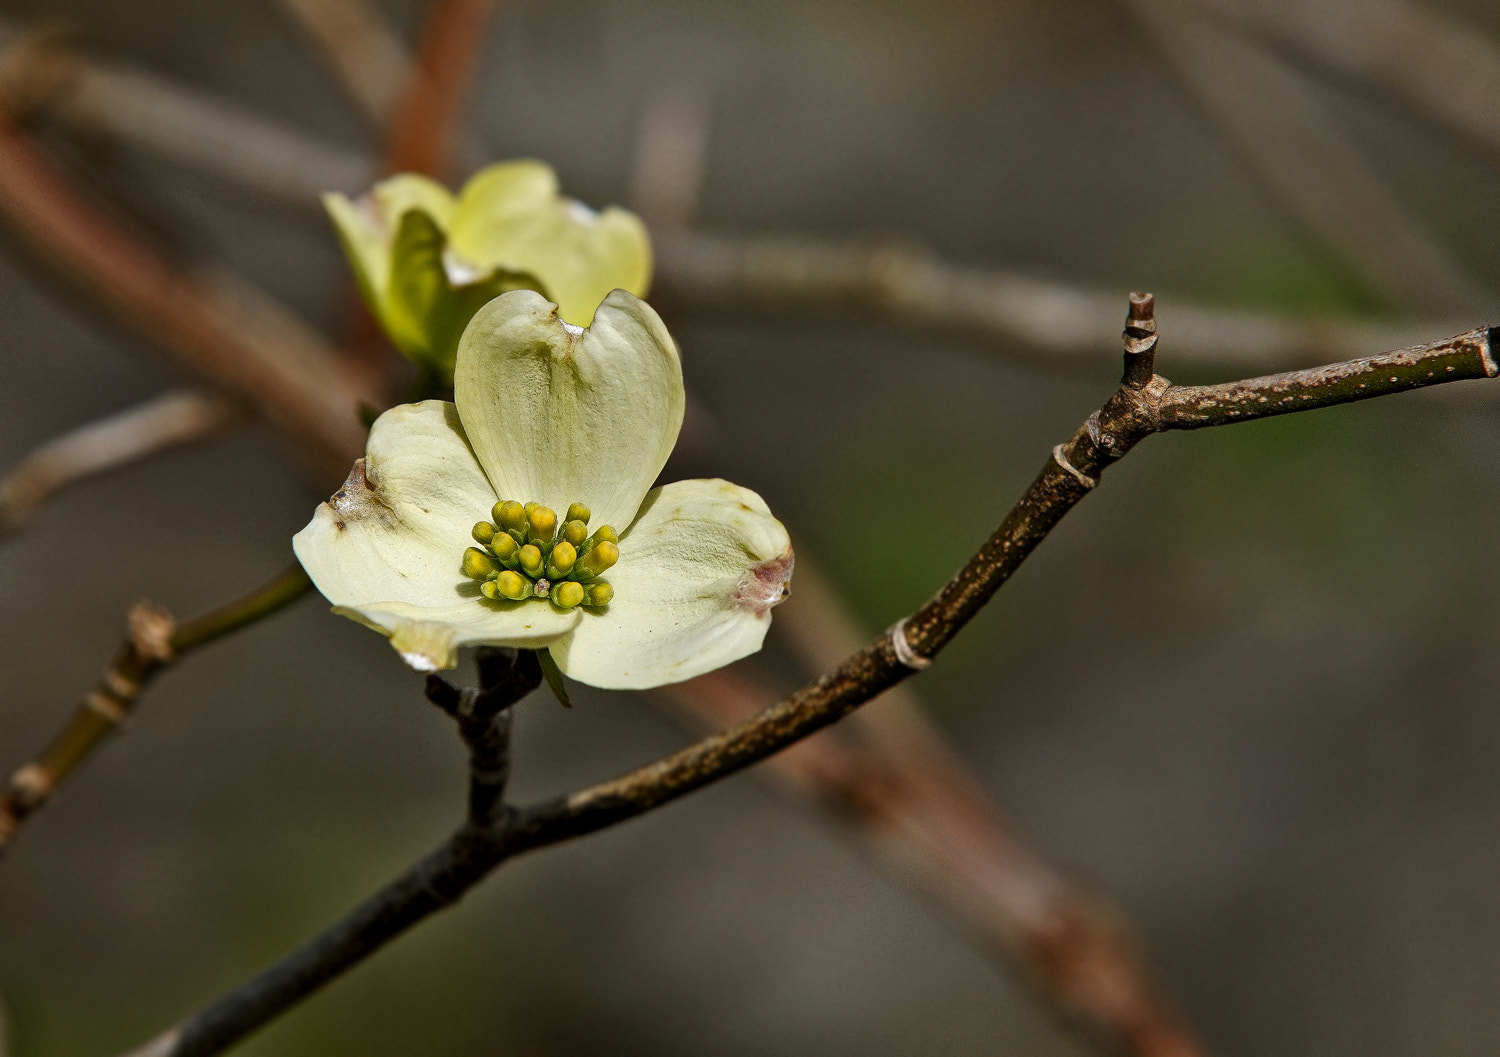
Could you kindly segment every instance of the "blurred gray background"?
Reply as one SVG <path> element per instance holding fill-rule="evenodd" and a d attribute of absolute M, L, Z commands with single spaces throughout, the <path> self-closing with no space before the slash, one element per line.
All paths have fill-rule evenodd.
<path fill-rule="evenodd" d="M 1500 1052 L 1500 650 L 1498 393 L 1464 386 L 1147 443 L 1071 516 L 915 688 L 986 787 L 1039 849 L 1113 895 L 1133 917 L 1187 1016 L 1220 1055 L 1479 1055 Z M 481 159 L 536 155 L 555 165 L 568 192 L 598 206 L 627 199 L 638 129 L 653 98 L 687 84 L 707 98 L 711 117 L 697 220 L 711 230 L 905 236 L 953 259 L 1112 290 L 1153 289 L 1163 309 L 1159 371 L 1179 381 L 1225 380 L 1254 370 L 1173 360 L 1172 302 L 1380 319 L 1402 313 L 1478 325 L 1500 280 L 1500 148 L 1437 119 L 1396 88 L 1247 28 L 1346 139 L 1363 166 L 1467 282 L 1467 297 L 1399 304 L 1263 178 L 1170 61 L 1144 5 L 1085 0 L 1004 3 L 509 2 L 492 20 L 470 117 Z M 745 775 L 609 833 L 523 860 L 242 1047 L 244 1054 L 837 1055 L 1083 1054 L 1088 1050 L 928 903 L 890 880 L 841 828 Z M 461 748 L 384 641 L 310 599 L 167 672 L 129 726 L 34 820 L 0 868 L 0 988 L 14 1052 L 28 1057 L 115 1052 L 143 1040 L 310 935 L 446 833 L 462 804 Z M 865 316 L 698 310 L 661 301 L 716 446 L 668 472 L 721 475 L 761 491 L 803 552 L 820 560 L 873 632 L 923 601 L 990 531 L 1044 460 L 1116 383 L 1116 347 L 1062 362 L 1030 348 L 928 335 Z M 126 606 L 144 596 L 191 615 L 273 575 L 321 495 L 261 430 L 143 464 L 64 494 L 22 536 L 0 542 L 0 766 L 9 771 L 43 743 L 114 651 Z M 305 39 L 272 0 L 34 1 L 0 5 L 15 22 L 62 19 L 86 31 L 93 54 L 155 71 L 355 150 L 376 148 Z M 269 202 L 120 142 L 58 141 L 188 261 L 228 263 L 334 334 L 342 326 L 346 268 L 320 214 Z M 0 261 L 0 468 L 49 438 L 175 384 L 155 356 L 41 282 L 7 249 Z M 639 697 L 579 690 L 568 713 L 540 694 L 520 708 L 516 793 L 525 800 L 609 776 L 682 745 L 690 734 Z M 1500 14 L 1491 4 L 1448 2 L 1415 9 L 1500 49 Z M 806 677 L 773 626 L 767 650 L 789 688 Z M 421 10 L 404 0 L 382 5 L 410 30 Z M 1340 4 L 1292 5 L 1338 27 Z"/>

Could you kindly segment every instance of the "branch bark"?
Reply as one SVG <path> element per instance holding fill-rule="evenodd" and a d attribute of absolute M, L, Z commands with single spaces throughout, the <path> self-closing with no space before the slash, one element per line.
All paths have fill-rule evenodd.
<path fill-rule="evenodd" d="M 1133 294 L 1126 332 L 1125 372 L 1121 387 L 1066 441 L 1057 445 L 1031 486 L 986 543 L 930 602 L 815 681 L 752 718 L 645 767 L 572 794 L 501 812 L 492 827 L 466 823 L 449 840 L 334 928 L 137 1051 L 132 1057 L 203 1057 L 220 1052 L 435 911 L 456 901 L 464 892 L 508 859 L 627 821 L 747 768 L 842 718 L 879 693 L 925 668 L 1011 576 L 1056 524 L 1096 486 L 1103 471 L 1156 431 L 1223 425 L 1466 379 L 1492 378 L 1500 373 L 1488 327 L 1420 347 L 1308 371 L 1207 387 L 1175 387 L 1153 371 L 1157 335 L 1151 296 Z"/>
<path fill-rule="evenodd" d="M 451 176 L 464 103 L 468 99 L 492 6 L 491 0 L 432 0 L 427 12 L 417 60 L 389 123 L 385 155 L 386 172 L 417 171 L 446 182 Z"/>
<path fill-rule="evenodd" d="M 323 341 L 265 295 L 228 276 L 192 276 L 174 267 L 93 205 L 4 113 L 0 110 L 0 219 L 39 265 L 112 318 L 167 355 L 180 368 L 249 405 L 293 443 L 293 450 L 327 480 L 339 480 L 363 447 L 364 431 L 356 414 L 361 403 L 376 399 L 374 378 L 353 374 Z"/>
<path fill-rule="evenodd" d="M 192 620 L 178 624 L 167 611 L 149 602 L 136 603 L 127 616 L 127 634 L 118 654 L 47 747 L 12 775 L 0 796 L 0 856 L 7 850 L 26 819 L 48 802 L 61 782 L 109 735 L 130 717 L 140 692 L 159 672 L 182 656 L 281 609 L 310 590 L 311 582 L 298 564 L 293 566 L 259 589 Z"/>
<path fill-rule="evenodd" d="M 993 269 L 966 267 L 942 259 L 914 244 L 787 235 L 740 236 L 679 229 L 670 224 L 652 231 L 658 294 L 696 306 L 773 311 L 842 311 L 868 314 L 934 333 L 981 340 L 1013 353 L 1095 360 L 1118 326 L 1118 293 Z M 63 120 L 144 143 L 189 167 L 207 169 L 252 191 L 305 207 L 323 190 L 364 187 L 377 171 L 374 159 L 355 153 L 338 151 L 300 133 L 276 126 L 276 136 L 260 136 L 261 121 L 248 121 L 236 108 L 185 87 L 122 69 L 107 92 L 90 93 L 86 120 L 62 95 L 34 94 L 25 98 Z M 1314 364 L 1417 343 L 1430 333 L 1461 330 L 1469 321 L 1353 321 L 1292 317 L 1277 313 L 1215 308 L 1174 300 L 1169 310 L 1176 356 L 1199 363 L 1268 368 Z M 152 98 L 169 92 L 185 111 L 202 112 L 231 140 L 257 143 L 258 165 L 228 170 L 164 122 L 148 132 L 127 115 L 153 111 Z M 84 59 L 74 58 L 73 66 L 93 69 Z"/>
<path fill-rule="evenodd" d="M 170 448 L 207 441 L 233 428 L 244 417 L 233 404 L 216 395 L 191 390 L 168 392 L 138 406 L 97 421 L 46 442 L 20 461 L 0 482 L 0 537 L 19 531 L 50 498 L 63 489 L 81 481 L 142 460 Z"/>
<path fill-rule="evenodd" d="M 1159 46 L 1159 53 L 1257 179 L 1274 194 L 1282 209 L 1323 245 L 1336 253 L 1371 289 L 1394 307 L 1417 301 L 1458 315 L 1486 311 L 1493 299 L 1405 208 L 1362 158 L 1298 72 L 1204 10 L 1193 0 L 1124 0 Z"/>
<path fill-rule="evenodd" d="M 398 104 L 413 67 L 403 41 L 384 16 L 364 0 L 280 0 L 280 6 L 294 19 L 312 41 L 346 93 L 373 129 L 383 132 Z"/>

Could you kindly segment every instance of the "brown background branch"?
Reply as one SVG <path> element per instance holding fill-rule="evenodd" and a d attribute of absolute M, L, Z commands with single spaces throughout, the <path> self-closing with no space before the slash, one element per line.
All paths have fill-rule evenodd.
<path fill-rule="evenodd" d="M 127 617 L 127 634 L 116 657 L 44 750 L 14 772 L 0 796 L 0 855 L 7 850 L 26 819 L 49 801 L 59 784 L 129 717 L 143 688 L 164 668 L 188 653 L 274 613 L 309 591 L 311 583 L 299 565 L 295 564 L 263 587 L 197 618 L 178 624 L 165 610 L 146 601 L 133 606 Z"/>

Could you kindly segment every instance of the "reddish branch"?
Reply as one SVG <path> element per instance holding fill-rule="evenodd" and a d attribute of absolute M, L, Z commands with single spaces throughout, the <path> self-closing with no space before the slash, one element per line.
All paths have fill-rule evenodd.
<path fill-rule="evenodd" d="M 490 0 L 433 0 L 427 12 L 416 65 L 388 129 L 384 168 L 389 172 L 418 171 L 441 180 L 449 178 L 464 106 L 470 92 L 492 4 Z"/>
<path fill-rule="evenodd" d="M 292 318 L 241 284 L 192 276 L 172 265 L 92 201 L 0 110 L 0 221 L 39 265 L 113 319 L 168 356 L 177 367 L 250 406 L 283 434 L 323 478 L 338 479 L 362 448 L 364 432 L 356 414 L 360 403 L 371 398 L 373 386 L 355 379 L 337 363 L 331 350 Z"/>

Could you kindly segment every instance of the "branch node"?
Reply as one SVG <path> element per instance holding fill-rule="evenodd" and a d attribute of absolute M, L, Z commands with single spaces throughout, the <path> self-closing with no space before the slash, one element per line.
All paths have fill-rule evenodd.
<path fill-rule="evenodd" d="M 1068 459 L 1064 452 L 1064 444 L 1058 444 L 1053 449 L 1052 453 L 1054 461 L 1065 471 L 1073 477 L 1087 489 L 1093 489 L 1098 483 L 1096 479 L 1085 474 L 1074 466 Z"/>
<path fill-rule="evenodd" d="M 49 796 L 56 784 L 55 775 L 47 768 L 38 762 L 31 762 L 18 769 L 12 776 L 9 783 L 11 794 L 17 805 L 24 809 L 37 805 Z"/>
<path fill-rule="evenodd" d="M 1500 341 L 1500 327 L 1487 327 L 1485 331 L 1484 339 L 1481 345 L 1481 355 L 1484 368 L 1487 377 L 1496 377 L 1500 372 L 1500 365 L 1497 361 L 1495 349 L 1497 341 Z"/>
<path fill-rule="evenodd" d="M 132 606 L 127 617 L 128 636 L 131 645 L 143 659 L 165 664 L 173 658 L 172 638 L 176 631 L 176 621 L 166 609 L 148 601 L 141 601 Z"/>
<path fill-rule="evenodd" d="M 96 689 L 89 692 L 84 698 L 84 707 L 96 714 L 112 725 L 119 726 L 127 720 L 129 714 L 127 708 L 122 702 L 132 700 L 134 692 L 113 696 L 114 686 L 110 685 L 111 694 Z M 106 675 L 106 683 L 114 681 L 125 682 L 112 672 Z"/>
<path fill-rule="evenodd" d="M 1154 374 L 1154 356 L 1158 338 L 1156 321 L 1154 315 L 1154 294 L 1134 291 L 1129 297 L 1129 310 L 1122 338 L 1124 353 L 1124 369 L 1121 385 L 1139 391 L 1149 385 Z"/>
<path fill-rule="evenodd" d="M 911 645 L 907 637 L 905 628 L 908 618 L 902 618 L 891 627 L 889 634 L 893 650 L 897 660 L 906 667 L 915 671 L 924 671 L 932 665 L 932 659 L 917 653 Z"/>

